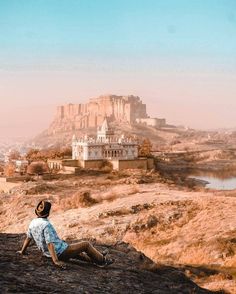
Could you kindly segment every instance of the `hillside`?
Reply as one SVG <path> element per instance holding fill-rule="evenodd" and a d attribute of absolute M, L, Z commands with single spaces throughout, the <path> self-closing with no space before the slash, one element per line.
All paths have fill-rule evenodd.
<path fill-rule="evenodd" d="M 142 254 L 137 252 L 131 247 L 123 243 L 108 248 L 112 257 L 116 259 L 115 265 L 105 268 L 99 268 L 91 264 L 76 260 L 72 260 L 66 263 L 67 268 L 63 270 L 55 267 L 49 259 L 42 257 L 35 246 L 30 247 L 26 256 L 19 256 L 16 252 L 20 247 L 24 239 L 24 235 L 8 234 L 0 234 L 0 289 L 1 293 L 92 293 L 155 293 L 163 294 L 180 293 L 197 293 L 201 294 L 214 293 L 203 289 L 195 284 L 179 270 L 172 267 L 157 266 Z M 99 249 L 107 247 L 99 245 Z"/>
<path fill-rule="evenodd" d="M 1 194 L 0 211 L 0 229 L 2 233 L 24 233 L 30 221 L 34 216 L 34 207 L 40 199 L 48 199 L 54 203 L 50 219 L 55 226 L 60 236 L 65 239 L 72 240 L 87 238 L 109 246 L 114 246 L 118 243 L 125 242 L 133 246 L 150 258 L 160 266 L 171 266 L 177 268 L 199 285 L 210 290 L 219 290 L 223 289 L 233 293 L 236 288 L 235 278 L 235 237 L 235 204 L 235 191 L 229 192 L 204 191 L 200 190 L 190 191 L 181 181 L 178 185 L 170 180 L 163 180 L 161 176 L 155 173 L 109 174 L 95 173 L 81 174 L 70 179 L 44 182 L 25 183 L 12 189 L 11 194 Z"/>
<path fill-rule="evenodd" d="M 71 144 L 71 139 L 74 134 L 78 137 L 86 135 L 96 135 L 97 128 L 101 125 L 105 116 L 110 125 L 118 135 L 123 134 L 136 136 L 142 140 L 142 138 L 149 138 L 153 145 L 153 150 L 195 150 L 206 150 L 214 148 L 228 148 L 236 145 L 236 138 L 234 132 L 225 130 L 217 131 L 200 131 L 182 127 L 178 127 L 167 125 L 165 119 L 154 118 L 150 118 L 146 110 L 146 106 L 138 96 L 129 95 L 129 96 L 105 95 L 89 99 L 87 103 L 81 104 L 70 104 L 58 106 L 55 115 L 47 129 L 33 139 L 29 143 L 34 143 L 38 146 L 45 148 L 57 145 L 63 146 Z"/>
<path fill-rule="evenodd" d="M 34 142 L 38 145 L 45 147 L 58 144 L 66 145 L 71 143 L 71 139 L 74 134 L 81 136 L 85 134 L 95 135 L 97 129 L 102 123 L 105 116 L 116 132 L 121 133 L 134 134 L 143 137 L 148 136 L 149 133 L 157 143 L 164 143 L 165 139 L 158 133 L 157 129 L 166 126 L 164 119 L 152 118 L 149 117 L 146 111 L 146 106 L 138 96 L 129 95 L 129 96 L 106 95 L 89 99 L 88 103 L 80 104 L 70 104 L 59 106 L 58 105 L 56 113 L 49 127 L 45 131 L 34 138 Z M 166 133 L 167 138 L 170 137 L 172 138 L 175 133 L 173 131 L 171 135 Z"/>

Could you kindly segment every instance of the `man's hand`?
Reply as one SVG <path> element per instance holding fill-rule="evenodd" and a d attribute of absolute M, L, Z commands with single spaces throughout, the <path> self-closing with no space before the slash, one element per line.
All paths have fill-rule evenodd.
<path fill-rule="evenodd" d="M 25 255 L 25 251 L 24 253 L 21 249 L 20 251 L 17 251 L 16 253 L 21 255 Z"/>
<path fill-rule="evenodd" d="M 63 262 L 59 261 L 57 255 L 55 251 L 55 248 L 53 243 L 49 243 L 48 245 L 48 249 L 51 256 L 52 260 L 56 266 L 61 268 L 64 269 L 66 268 L 66 266 Z"/>
<path fill-rule="evenodd" d="M 27 237 L 24 242 L 21 250 L 16 252 L 18 253 L 17 254 L 25 255 L 26 250 L 29 245 L 30 245 L 31 239 Z"/>
<path fill-rule="evenodd" d="M 66 267 L 65 263 L 64 263 L 60 261 L 55 261 L 54 264 L 58 267 L 62 269 L 66 269 Z"/>

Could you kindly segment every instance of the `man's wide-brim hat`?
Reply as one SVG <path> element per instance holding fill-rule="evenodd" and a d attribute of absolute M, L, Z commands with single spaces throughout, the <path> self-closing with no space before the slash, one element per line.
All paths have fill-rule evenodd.
<path fill-rule="evenodd" d="M 40 201 L 37 206 L 35 210 L 36 215 L 39 217 L 48 217 L 50 212 L 51 207 L 51 203 L 47 201 Z"/>

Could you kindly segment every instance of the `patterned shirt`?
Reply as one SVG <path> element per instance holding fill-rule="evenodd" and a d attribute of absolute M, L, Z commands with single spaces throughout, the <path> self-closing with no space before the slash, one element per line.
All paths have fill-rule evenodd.
<path fill-rule="evenodd" d="M 50 255 L 47 244 L 52 243 L 54 244 L 55 251 L 58 257 L 68 246 L 68 244 L 64 241 L 59 238 L 54 228 L 47 218 L 36 218 L 31 221 L 27 234 L 27 237 L 31 239 L 33 238 L 38 248 L 42 251 L 45 256 L 50 257 Z"/>

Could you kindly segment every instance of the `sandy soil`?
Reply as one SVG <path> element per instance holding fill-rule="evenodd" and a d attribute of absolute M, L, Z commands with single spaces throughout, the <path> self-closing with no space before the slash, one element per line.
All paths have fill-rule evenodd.
<path fill-rule="evenodd" d="M 4 192 L 8 193 L 11 189 L 17 186 L 21 185 L 21 183 L 17 183 L 1 182 L 0 180 L 0 192 Z"/>

